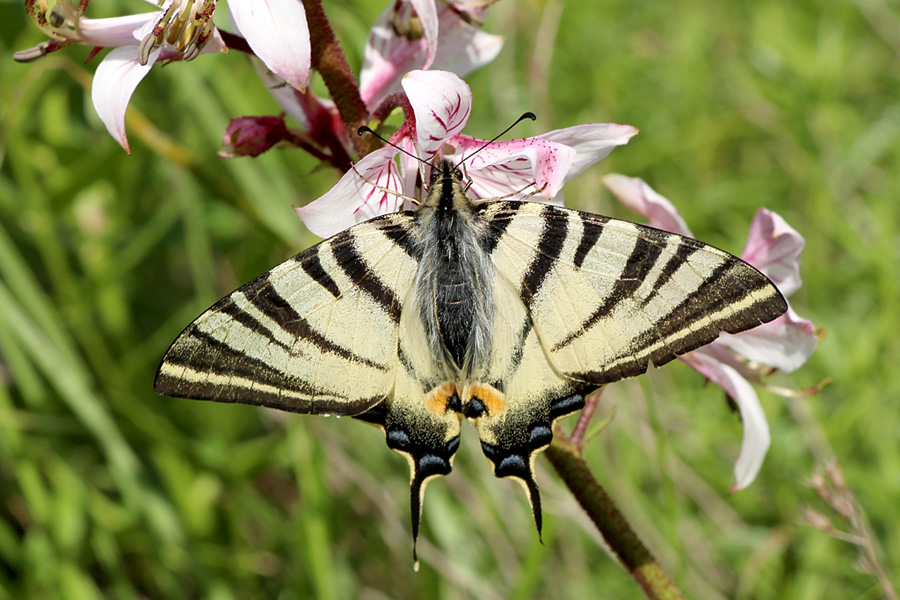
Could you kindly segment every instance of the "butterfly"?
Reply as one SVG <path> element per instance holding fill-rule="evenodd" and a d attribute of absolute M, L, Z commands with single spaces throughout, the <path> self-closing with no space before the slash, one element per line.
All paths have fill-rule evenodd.
<path fill-rule="evenodd" d="M 298 413 L 347 415 L 382 428 L 389 447 L 407 457 L 411 468 L 410 491 L 414 553 L 427 481 L 450 473 L 463 418 L 473 423 L 496 476 L 516 478 L 526 490 L 539 533 L 542 507 L 533 469 L 537 455 L 551 443 L 555 421 L 584 407 L 584 397 L 600 386 L 638 374 L 715 340 L 721 332 L 738 333 L 775 319 L 788 309 L 783 296 L 768 278 L 740 259 L 696 240 L 638 224 L 546 204 L 515 200 L 473 200 L 467 197 L 460 169 L 441 159 L 432 166 L 427 198 L 414 210 L 387 214 L 355 225 L 287 260 L 215 303 L 180 334 L 163 358 L 155 380 L 155 391 L 166 396 L 254 404 Z"/>

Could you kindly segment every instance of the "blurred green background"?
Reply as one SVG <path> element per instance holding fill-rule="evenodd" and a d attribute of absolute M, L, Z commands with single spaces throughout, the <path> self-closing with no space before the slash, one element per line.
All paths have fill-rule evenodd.
<path fill-rule="evenodd" d="M 43 41 L 17 1 L 1 0 L 0 13 L 0 598 L 618 598 L 639 596 L 638 587 L 606 552 L 593 528 L 543 458 L 538 465 L 545 506 L 544 546 L 539 543 L 520 487 L 494 479 L 468 426 L 452 475 L 428 487 L 418 575 L 411 571 L 407 463 L 386 448 L 381 432 L 355 421 L 284 415 L 248 407 L 160 398 L 151 390 L 155 369 L 166 347 L 187 323 L 219 297 L 314 241 L 290 210 L 328 190 L 337 176 L 297 151 L 271 152 L 258 159 L 222 160 L 215 155 L 229 118 L 279 112 L 241 55 L 217 55 L 153 70 L 134 95 L 129 123 L 130 157 L 107 134 L 90 105 L 88 48 L 70 48 L 28 66 L 12 62 L 11 53 Z M 488 139 L 527 109 L 540 115 L 537 123 L 520 126 L 518 136 L 588 122 L 628 122 L 643 133 L 565 188 L 568 205 L 628 218 L 601 188 L 601 175 L 613 171 L 641 177 L 675 202 L 698 238 L 739 254 L 756 208 L 766 206 L 781 214 L 808 239 L 801 268 L 805 287 L 791 299 L 796 310 L 828 331 L 810 363 L 791 377 L 777 375 L 771 383 L 801 390 L 831 377 L 834 383 L 813 397 L 787 399 L 759 389 L 774 441 L 757 483 L 736 495 L 727 495 L 742 428 L 720 390 L 680 363 L 608 389 L 596 420 L 613 419 L 587 446 L 587 460 L 645 541 L 690 598 L 881 598 L 884 589 L 859 560 L 859 547 L 802 523 L 803 507 L 811 506 L 851 532 L 805 483 L 827 458 L 836 457 L 857 500 L 883 569 L 900 586 L 900 376 L 900 255 L 900 4 L 894 0 L 717 2 L 507 0 L 497 5 L 484 28 L 507 37 L 498 61 L 468 78 L 476 99 L 467 133 Z M 360 1 L 324 3 L 356 69 L 369 26 L 383 6 Z M 144 10 L 143 3 L 92 0 L 91 15 L 106 16 Z"/>

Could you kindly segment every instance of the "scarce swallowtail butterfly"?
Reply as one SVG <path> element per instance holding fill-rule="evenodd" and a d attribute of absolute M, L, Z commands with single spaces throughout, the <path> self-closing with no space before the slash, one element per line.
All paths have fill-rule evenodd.
<path fill-rule="evenodd" d="M 218 301 L 181 333 L 164 356 L 155 381 L 156 392 L 168 396 L 252 404 L 299 413 L 348 415 L 383 428 L 389 447 L 407 457 L 411 467 L 412 534 L 417 538 L 425 483 L 450 472 L 464 417 L 473 424 L 496 476 L 517 478 L 527 491 L 538 530 L 541 526 L 540 498 L 534 475 L 535 456 L 550 444 L 554 422 L 582 408 L 585 396 L 601 385 L 644 373 L 650 364 L 658 366 L 715 340 L 721 332 L 737 333 L 770 321 L 787 311 L 787 304 L 773 282 L 742 260 L 696 240 L 633 223 L 546 204 L 523 201 L 473 201 L 466 196 L 460 171 L 446 160 L 432 165 L 428 196 L 416 210 L 387 214 L 358 224 L 302 252 Z"/>

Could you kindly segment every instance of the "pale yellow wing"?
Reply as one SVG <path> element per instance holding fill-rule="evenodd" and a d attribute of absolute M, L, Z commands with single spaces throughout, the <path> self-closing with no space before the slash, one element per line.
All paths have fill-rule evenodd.
<path fill-rule="evenodd" d="M 633 223 L 543 204 L 496 202 L 482 211 L 496 235 L 496 245 L 491 255 L 498 273 L 513 284 L 528 310 L 552 366 L 568 379 L 599 385 L 643 373 L 651 363 L 658 366 L 715 340 L 721 332 L 738 333 L 774 319 L 786 311 L 786 301 L 769 279 L 740 259 L 696 240 Z"/>
<path fill-rule="evenodd" d="M 776 287 L 755 269 L 735 257 L 698 241 L 627 222 L 543 204 L 511 201 L 486 203 L 478 213 L 487 226 L 485 242 L 497 275 L 494 291 L 497 309 L 491 364 L 474 390 L 468 393 L 467 415 L 475 421 L 486 456 L 492 461 L 496 476 L 517 478 L 527 490 L 539 531 L 541 524 L 539 495 L 534 477 L 534 459 L 551 441 L 554 421 L 581 408 L 586 394 L 600 385 L 645 372 L 649 364 L 659 365 L 714 340 L 721 331 L 740 332 L 778 317 L 787 307 Z"/>
<path fill-rule="evenodd" d="M 396 350 L 403 301 L 412 286 L 418 265 L 414 250 L 414 221 L 412 215 L 401 213 L 377 218 L 357 225 L 301 253 L 245 285 L 213 305 L 180 334 L 162 360 L 154 385 L 158 393 L 170 396 L 253 404 L 302 413 L 357 415 L 392 394 L 397 358 Z"/>

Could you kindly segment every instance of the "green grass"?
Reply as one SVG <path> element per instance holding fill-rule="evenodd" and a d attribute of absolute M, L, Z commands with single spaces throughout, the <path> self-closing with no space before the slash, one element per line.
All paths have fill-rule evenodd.
<path fill-rule="evenodd" d="M 126 157 L 95 117 L 84 85 L 86 48 L 70 48 L 29 66 L 12 62 L 10 53 L 42 41 L 17 1 L 0 0 L 0 446 L 0 598 L 539 598 L 634 598 L 639 588 L 604 550 L 590 524 L 543 459 L 538 462 L 547 524 L 540 546 L 520 487 L 492 477 L 469 427 L 453 473 L 427 490 L 419 574 L 411 573 L 407 464 L 387 448 L 379 431 L 354 421 L 282 415 L 246 407 L 160 398 L 151 389 L 160 355 L 184 325 L 219 297 L 314 241 L 290 211 L 327 191 L 336 176 L 299 152 L 272 152 L 256 160 L 220 160 L 216 147 L 229 117 L 278 111 L 240 56 L 211 56 L 154 70 L 135 94 L 129 132 L 133 154 Z M 485 28 L 508 38 L 497 62 L 468 78 L 476 100 L 467 132 L 487 139 L 526 110 L 538 112 L 539 122 L 522 126 L 521 135 L 592 121 L 635 124 L 643 133 L 566 188 L 568 205 L 628 217 L 601 189 L 600 176 L 611 171 L 640 176 L 677 204 L 698 238 L 739 253 L 756 207 L 775 209 L 806 237 L 802 290 L 791 299 L 797 311 L 828 330 L 811 363 L 792 376 L 776 376 L 773 383 L 800 389 L 834 379 L 820 395 L 787 400 L 760 389 L 773 434 L 772 447 L 757 483 L 732 497 L 727 494 L 742 429 L 720 393 L 680 363 L 607 390 L 597 419 L 616 415 L 588 446 L 586 458 L 642 537 L 688 596 L 696 598 L 880 598 L 877 580 L 857 567 L 858 548 L 799 522 L 804 505 L 832 515 L 805 482 L 828 456 L 837 458 L 877 541 L 882 565 L 900 587 L 900 376 L 900 144 L 900 7 L 884 0 L 727 3 L 699 0 L 680 2 L 499 2 Z M 366 30 L 378 10 L 325 3 L 357 67 Z"/>

